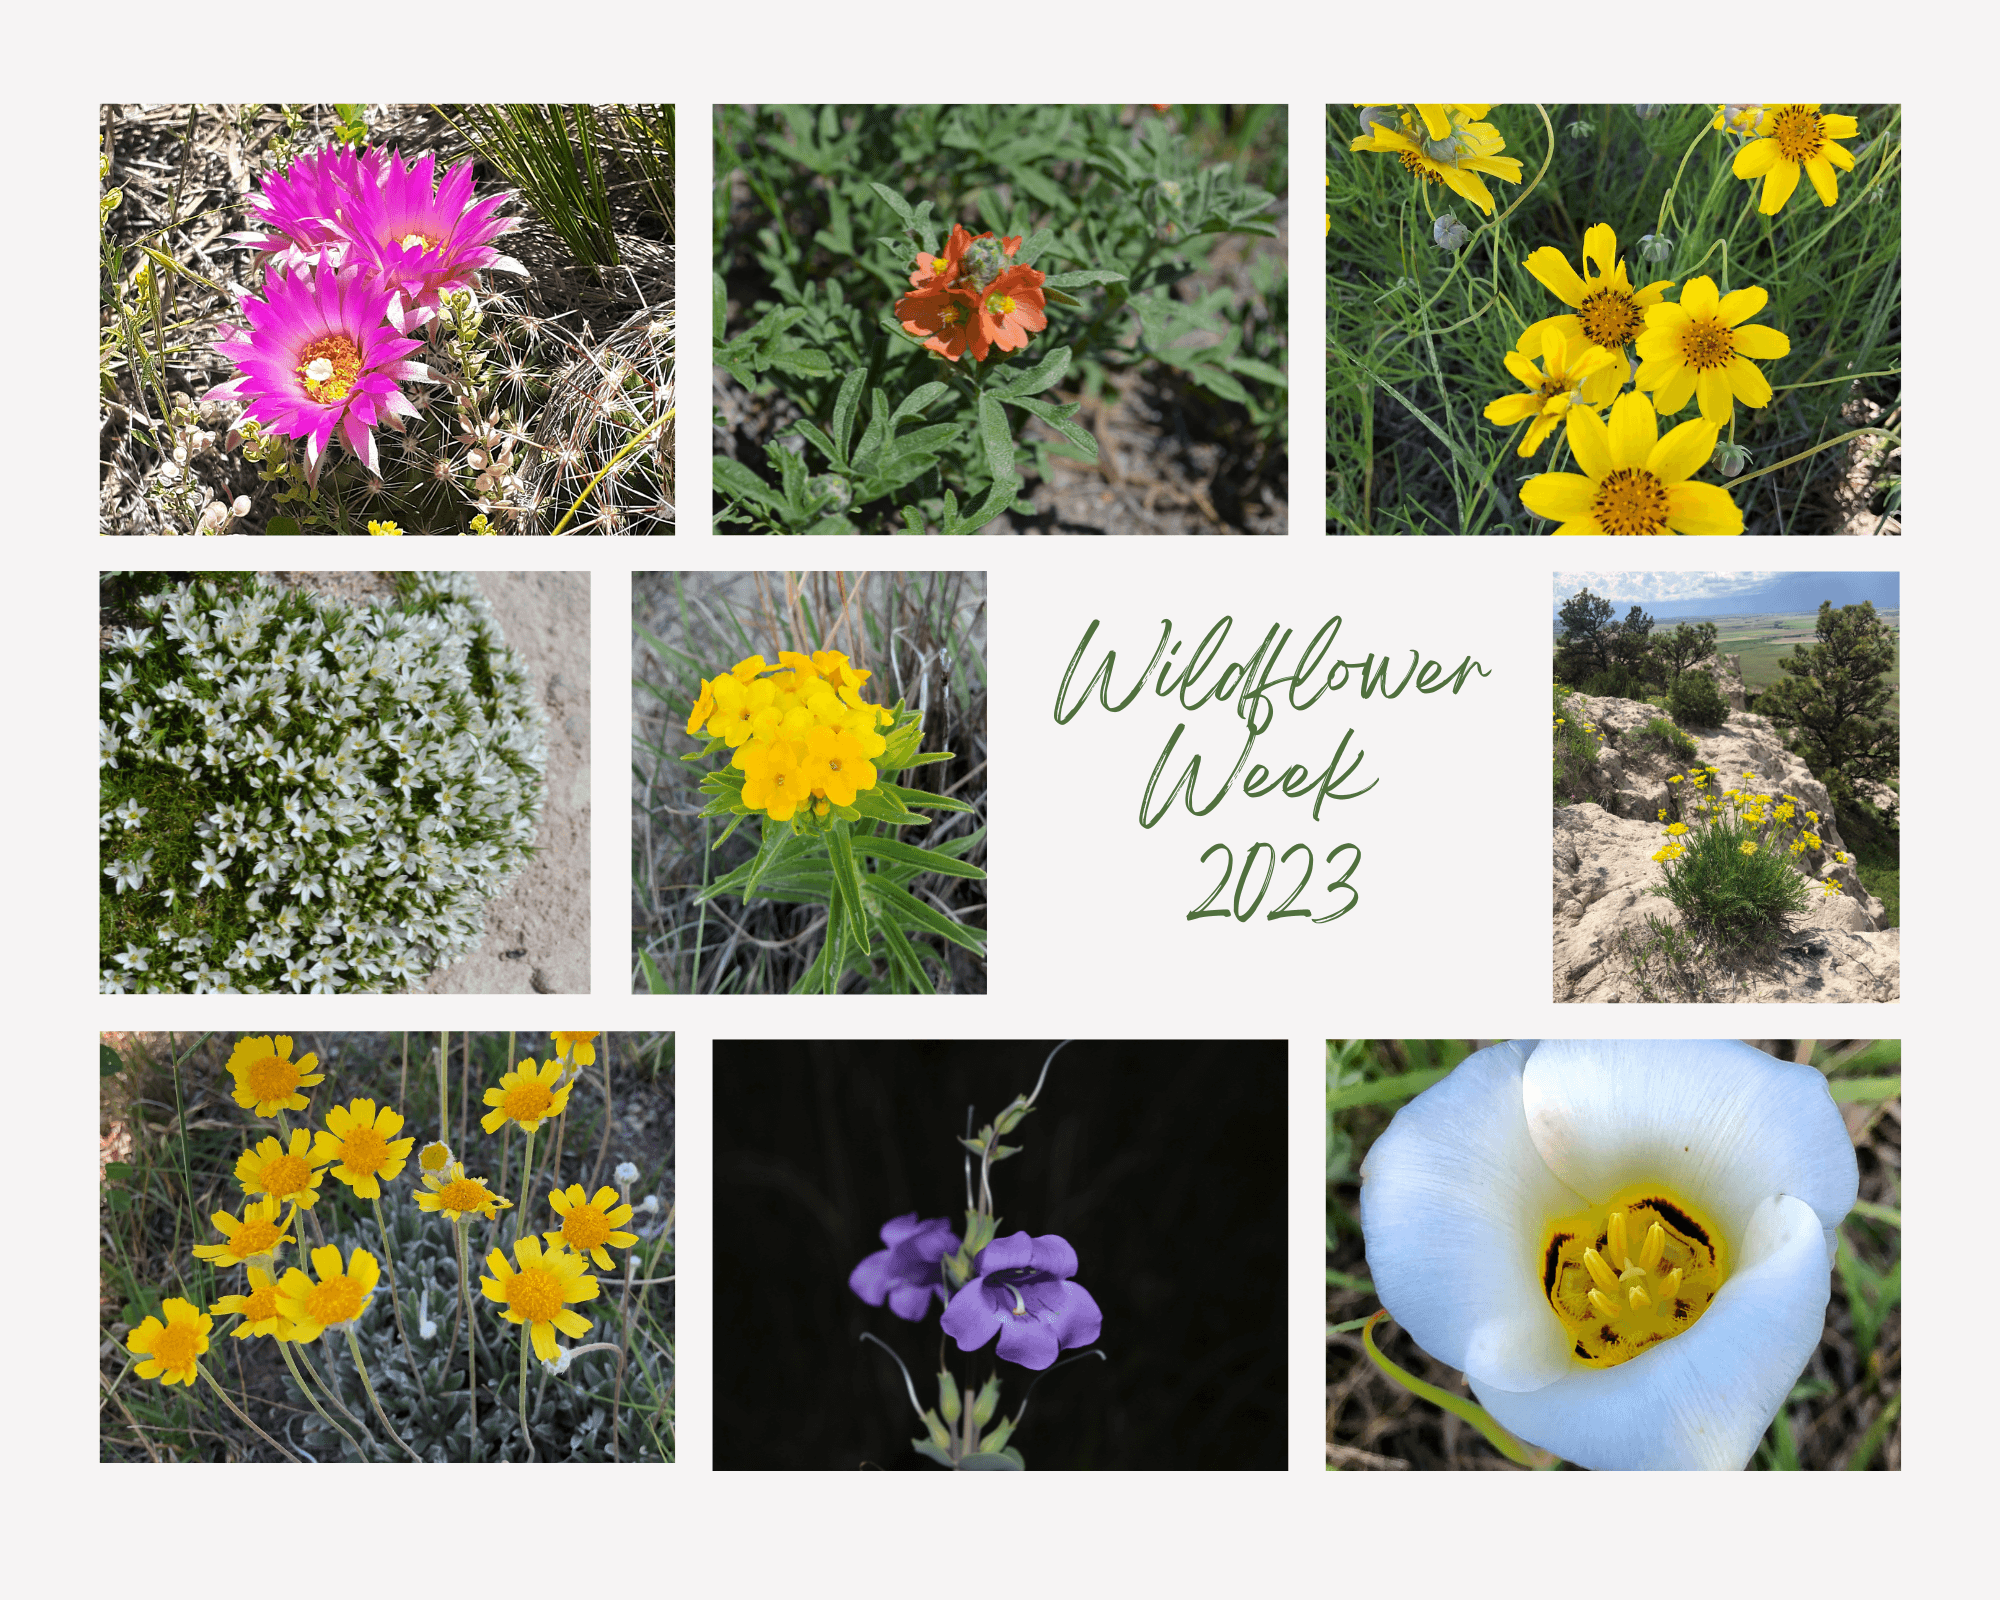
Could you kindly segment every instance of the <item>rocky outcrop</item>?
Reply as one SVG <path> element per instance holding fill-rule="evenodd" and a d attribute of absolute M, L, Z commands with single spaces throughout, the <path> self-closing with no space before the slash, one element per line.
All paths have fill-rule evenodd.
<path fill-rule="evenodd" d="M 1724 789 L 1737 787 L 1746 773 L 1758 791 L 1790 796 L 1802 809 L 1818 811 L 1824 848 L 1801 861 L 1811 877 L 1839 884 L 1839 897 L 1812 896 L 1807 909 L 1791 919 L 1773 957 L 1759 964 L 1712 974 L 1727 991 L 1715 998 L 1767 1001 L 1881 1001 L 1899 998 L 1899 930 L 1887 928 L 1882 902 L 1867 894 L 1851 862 L 1835 862 L 1835 852 L 1845 853 L 1827 790 L 1764 718 L 1735 711 L 1721 729 L 1688 731 L 1698 746 L 1691 763 L 1641 733 L 1662 711 L 1647 703 L 1577 695 L 1567 710 L 1605 737 L 1586 780 L 1596 800 L 1554 809 L 1554 990 L 1557 1001 L 1630 1001 L 1648 998 L 1631 970 L 1631 946 L 1646 935 L 1649 915 L 1678 927 L 1678 914 L 1667 900 L 1650 892 L 1665 881 L 1664 869 L 1651 859 L 1663 841 L 1658 812 L 1670 806 L 1670 777 L 1696 764 L 1718 767 Z M 1739 704 L 1742 684 L 1733 658 L 1724 657 L 1718 679 L 1726 694 L 1734 676 Z"/>

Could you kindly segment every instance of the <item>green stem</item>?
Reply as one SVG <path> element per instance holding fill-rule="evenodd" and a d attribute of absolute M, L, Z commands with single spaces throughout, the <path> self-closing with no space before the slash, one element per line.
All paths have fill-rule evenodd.
<path fill-rule="evenodd" d="M 438 1082 L 440 1125 L 439 1142 L 449 1148 L 450 1140 L 448 1090 L 448 1033 L 441 1032 L 439 1036 Z"/>
<path fill-rule="evenodd" d="M 398 1330 L 418 1393 L 422 1393 L 422 1380 L 414 1350 L 408 1337 L 401 1305 L 393 1258 L 393 1251 L 380 1204 L 379 1194 L 371 1199 L 383 1250 L 384 1263 L 391 1287 L 391 1299 Z"/>
<path fill-rule="evenodd" d="M 287 1449 L 255 1423 L 236 1403 L 200 1363 L 196 1362 L 196 1370 L 215 1392 L 232 1413 L 277 1452 L 284 1461 L 300 1464 L 300 1458 Z"/>
<path fill-rule="evenodd" d="M 470 1432 L 469 1459 L 478 1460 L 478 1442 L 476 1387 L 476 1330 L 472 1327 L 469 1291 L 469 1271 L 466 1244 L 466 1221 L 462 1214 L 454 1225 L 457 1241 L 460 1272 L 460 1313 L 465 1327 L 468 1347 L 468 1399 Z"/>
<path fill-rule="evenodd" d="M 515 1239 L 518 1265 L 518 1245 L 523 1235 L 533 1175 L 533 1151 L 538 1124 L 527 1127 L 524 1133 L 524 1162 L 520 1203 L 517 1212 Z"/>
<path fill-rule="evenodd" d="M 278 1347 L 295 1383 L 324 1422 L 342 1437 L 354 1451 L 357 1459 L 365 1462 L 369 1455 L 354 1438 L 334 1420 L 316 1397 L 296 1362 L 288 1341 L 277 1340 Z"/>
<path fill-rule="evenodd" d="M 376 1416 L 388 1434 L 412 1461 L 421 1463 L 422 1459 L 403 1441 L 386 1415 L 374 1390 L 351 1322 L 345 1328 L 347 1342 L 363 1386 Z"/>
<path fill-rule="evenodd" d="M 521 1353 L 519 1367 L 518 1410 L 527 1457 L 531 1462 L 536 1458 L 527 1413 L 527 1385 L 529 1348 L 531 1340 L 532 1324 L 523 1321 L 521 1328 Z"/>
<path fill-rule="evenodd" d="M 1875 428 L 1862 428 L 1837 436 L 1810 449 L 1753 472 L 1725 480 L 1722 486 L 1732 490 L 1742 484 L 1807 459 L 1814 455 L 1853 439 L 1870 436 L 1888 439 L 1901 446 L 1900 435 L 1887 429 Z"/>

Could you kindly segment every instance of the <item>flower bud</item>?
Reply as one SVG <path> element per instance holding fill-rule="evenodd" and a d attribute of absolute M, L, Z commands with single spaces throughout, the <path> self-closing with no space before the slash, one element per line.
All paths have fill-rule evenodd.
<path fill-rule="evenodd" d="M 961 1394 L 955 1378 L 947 1369 L 939 1373 L 940 1410 L 947 1425 L 956 1427 L 963 1413 L 963 1404 Z"/>
<path fill-rule="evenodd" d="M 999 275 L 1005 263 L 1005 256 L 998 241 L 989 237 L 975 240 L 966 250 L 962 260 L 962 267 L 966 275 L 983 288 Z"/>
<path fill-rule="evenodd" d="M 1001 1387 L 997 1373 L 982 1386 L 975 1400 L 973 1416 L 975 1425 L 983 1430 L 991 1420 L 996 1410 Z"/>
<path fill-rule="evenodd" d="M 1362 135 L 1367 136 L 1377 127 L 1392 132 L 1399 131 L 1401 124 L 1401 117 L 1394 107 L 1380 106 L 1370 106 L 1360 109 L 1359 124 Z"/>
<path fill-rule="evenodd" d="M 1436 217 L 1433 227 L 1433 240 L 1438 247 L 1448 253 L 1454 252 L 1464 245 L 1469 236 L 1468 231 L 1449 211 Z"/>
<path fill-rule="evenodd" d="M 1642 236 L 1639 241 L 1639 251 L 1642 259 L 1650 262 L 1659 263 L 1669 260 L 1674 252 L 1674 241 L 1668 236 L 1650 233 Z"/>
<path fill-rule="evenodd" d="M 1579 119 L 1568 124 L 1565 130 L 1571 138 L 1580 141 L 1587 140 L 1594 135 L 1594 125 L 1589 119 Z"/>
<path fill-rule="evenodd" d="M 951 1443 L 950 1434 L 935 1412 L 927 1410 L 922 1417 L 930 1437 L 930 1441 L 937 1449 L 948 1451 Z"/>
<path fill-rule="evenodd" d="M 1657 117 L 1663 108 L 1661 104 L 1639 104 L 1633 106 L 1634 114 L 1641 120 L 1651 120 Z"/>
<path fill-rule="evenodd" d="M 1719 470 L 1729 477 L 1735 477 L 1744 471 L 1750 460 L 1750 452 L 1732 441 L 1722 441 L 1715 447 L 1714 460 Z"/>
<path fill-rule="evenodd" d="M 640 1175 L 638 1167 L 630 1161 L 622 1161 L 614 1169 L 614 1182 L 621 1188 L 628 1188 L 637 1181 Z"/>

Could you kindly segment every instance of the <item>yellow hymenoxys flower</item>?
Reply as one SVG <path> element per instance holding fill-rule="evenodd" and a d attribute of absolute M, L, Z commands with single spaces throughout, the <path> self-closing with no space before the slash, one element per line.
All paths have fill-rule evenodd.
<path fill-rule="evenodd" d="M 339 1247 L 330 1245 L 313 1250 L 311 1260 L 318 1283 L 297 1267 L 289 1269 L 275 1287 L 275 1312 L 292 1322 L 291 1338 L 300 1342 L 314 1342 L 327 1328 L 339 1328 L 355 1321 L 364 1313 L 381 1276 L 379 1264 L 370 1252 L 356 1248 L 345 1270 Z"/>
<path fill-rule="evenodd" d="M 382 1183 L 393 1180 L 404 1167 L 415 1143 L 414 1137 L 397 1139 L 404 1119 L 387 1106 L 378 1109 L 372 1100 L 359 1098 L 346 1107 L 335 1106 L 326 1114 L 327 1131 L 316 1133 L 313 1155 L 316 1162 L 332 1163 L 332 1174 L 362 1198 L 379 1199 Z"/>
<path fill-rule="evenodd" d="M 1586 403 L 1599 406 L 1610 403 L 1633 374 L 1624 349 L 1647 327 L 1647 308 L 1657 304 L 1673 280 L 1659 280 L 1635 290 L 1623 261 L 1619 258 L 1615 231 L 1607 224 L 1596 224 L 1585 232 L 1582 256 L 1586 275 L 1580 277 L 1560 250 L 1546 246 L 1534 251 L 1522 265 L 1573 312 L 1533 324 L 1526 332 L 1539 338 L 1543 327 L 1556 327 L 1566 339 L 1578 335 L 1611 353 L 1611 361 L 1588 379 L 1582 390 Z"/>
<path fill-rule="evenodd" d="M 1698 397 L 1703 418 L 1721 428 L 1730 425 L 1736 400 L 1753 409 L 1768 406 L 1773 390 L 1752 359 L 1777 359 L 1791 352 L 1786 334 L 1760 325 L 1745 325 L 1766 306 L 1768 295 L 1762 287 L 1748 286 L 1720 296 L 1713 280 L 1703 275 L 1685 282 L 1677 302 L 1663 302 L 1646 309 L 1646 326 L 1635 346 L 1641 361 L 1635 386 L 1654 393 L 1655 409 L 1663 416 L 1681 411 L 1690 397 Z"/>
<path fill-rule="evenodd" d="M 223 1267 L 237 1266 L 261 1258 L 268 1261 L 284 1243 L 295 1242 L 280 1220 L 282 1205 L 277 1196 L 269 1196 L 245 1206 L 241 1221 L 229 1212 L 219 1211 L 211 1215 L 211 1222 L 224 1237 L 224 1243 L 193 1246 L 193 1255 Z"/>
<path fill-rule="evenodd" d="M 552 1036 L 558 1057 L 564 1060 L 574 1059 L 578 1066 L 590 1066 L 595 1062 L 594 1039 L 600 1036 L 599 1032 L 554 1032 Z"/>
<path fill-rule="evenodd" d="M 1444 185 L 1491 216 L 1494 210 L 1494 198 L 1476 174 L 1483 173 L 1516 184 L 1522 180 L 1519 159 L 1501 156 L 1506 144 L 1493 125 L 1482 120 L 1490 109 L 1488 104 L 1433 104 L 1413 106 L 1414 114 L 1400 106 L 1367 108 L 1375 115 L 1364 116 L 1365 132 L 1350 143 L 1350 150 L 1394 154 L 1407 172 L 1425 183 Z M 1380 112 L 1392 109 L 1399 114 L 1395 126 L 1388 126 Z"/>
<path fill-rule="evenodd" d="M 481 1215 L 492 1221 L 500 1208 L 511 1208 L 512 1202 L 491 1192 L 483 1179 L 468 1178 L 462 1163 L 451 1160 L 441 1172 L 425 1172 L 422 1181 L 423 1187 L 413 1195 L 421 1211 L 441 1214 L 454 1223 L 469 1215 Z"/>
<path fill-rule="evenodd" d="M 1739 535 L 1743 527 L 1742 514 L 1723 487 L 1687 481 L 1709 460 L 1719 436 L 1713 424 L 1699 420 L 1684 423 L 1659 439 L 1654 408 L 1646 396 L 1637 392 L 1621 395 L 1611 409 L 1609 428 L 1589 408 L 1575 407 L 1567 415 L 1567 439 L 1579 473 L 1545 473 L 1530 480 L 1519 492 L 1523 505 L 1532 512 L 1561 524 L 1553 531 L 1562 535 Z"/>
<path fill-rule="evenodd" d="M 632 1205 L 621 1202 L 617 1190 L 601 1185 L 594 1197 L 586 1200 L 582 1185 L 572 1185 L 566 1190 L 552 1190 L 549 1203 L 564 1223 L 560 1229 L 544 1232 L 543 1237 L 553 1245 L 562 1245 L 591 1258 L 601 1270 L 612 1271 L 613 1263 L 604 1246 L 628 1249 L 637 1243 L 637 1235 L 617 1230 L 634 1216 Z"/>
<path fill-rule="evenodd" d="M 208 1308 L 214 1314 L 238 1314 L 243 1320 L 230 1332 L 233 1338 L 272 1337 L 283 1343 L 293 1338 L 293 1323 L 277 1306 L 277 1286 L 270 1274 L 258 1266 L 252 1265 L 247 1269 L 251 1290 L 249 1294 L 225 1295 Z"/>
<path fill-rule="evenodd" d="M 1563 420 L 1572 406 L 1582 403 L 1582 384 L 1612 364 L 1612 353 L 1588 341 L 1580 331 L 1566 337 L 1553 318 L 1524 332 L 1516 348 L 1503 358 L 1508 372 L 1526 387 L 1526 394 L 1504 396 L 1487 405 L 1483 414 L 1490 421 L 1505 427 L 1527 420 L 1531 423 L 1516 452 L 1522 458 L 1530 457 Z M 1538 355 L 1544 364 L 1538 368 L 1534 361 Z"/>
<path fill-rule="evenodd" d="M 266 1136 L 253 1149 L 242 1152 L 235 1166 L 235 1176 L 247 1195 L 267 1195 L 280 1202 L 293 1202 L 307 1210 L 316 1204 L 324 1174 L 311 1152 L 311 1136 L 305 1129 L 294 1129 L 287 1145 L 281 1145 L 275 1137 Z"/>
<path fill-rule="evenodd" d="M 198 1357 L 207 1352 L 213 1319 L 184 1298 L 170 1298 L 164 1301 L 165 1323 L 150 1315 L 128 1334 L 127 1350 L 144 1358 L 136 1368 L 139 1378 L 160 1380 L 164 1384 L 182 1383 L 192 1386 L 198 1373 Z"/>
<path fill-rule="evenodd" d="M 600 1292 L 596 1278 L 588 1274 L 583 1258 L 564 1248 L 544 1252 L 538 1239 L 528 1235 L 515 1243 L 518 1271 L 498 1248 L 490 1253 L 487 1264 L 496 1276 L 480 1278 L 485 1297 L 503 1306 L 507 1321 L 528 1325 L 536 1357 L 553 1363 L 559 1357 L 554 1333 L 558 1330 L 576 1339 L 589 1332 L 591 1323 L 566 1305 L 596 1298 Z"/>
<path fill-rule="evenodd" d="M 525 1059 L 515 1071 L 504 1075 L 499 1086 L 487 1089 L 483 1098 L 486 1105 L 496 1108 L 481 1116 L 481 1126 L 489 1134 L 498 1132 L 503 1123 L 511 1121 L 525 1132 L 532 1132 L 545 1120 L 562 1114 L 566 1108 L 570 1086 L 560 1083 L 565 1069 L 559 1059 L 552 1059 L 539 1066 L 531 1059 Z"/>
<path fill-rule="evenodd" d="M 1764 180 L 1758 208 L 1761 214 L 1778 214 L 1796 188 L 1802 169 L 1826 208 L 1838 200 L 1835 168 L 1852 171 L 1855 158 L 1835 140 L 1855 137 L 1859 131 L 1856 119 L 1848 115 L 1820 113 L 1818 103 L 1760 106 L 1755 137 L 1737 152 L 1731 165 L 1734 176 L 1751 181 Z"/>
<path fill-rule="evenodd" d="M 256 1116 L 271 1116 L 282 1110 L 305 1110 L 309 1101 L 298 1089 L 322 1083 L 324 1074 L 315 1074 L 316 1055 L 307 1053 L 294 1062 L 290 1058 L 294 1043 L 290 1036 L 261 1036 L 241 1038 L 237 1043 L 226 1066 L 237 1084 L 233 1095 L 239 1105 L 251 1109 Z"/>

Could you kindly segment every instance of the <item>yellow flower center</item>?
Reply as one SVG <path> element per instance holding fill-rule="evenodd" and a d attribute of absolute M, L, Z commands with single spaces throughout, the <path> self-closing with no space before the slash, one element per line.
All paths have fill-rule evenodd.
<path fill-rule="evenodd" d="M 1585 334 L 1593 343 L 1605 348 L 1620 349 L 1644 328 L 1644 314 L 1628 291 L 1606 286 L 1586 293 L 1577 311 Z"/>
<path fill-rule="evenodd" d="M 435 249 L 440 246 L 441 241 L 423 232 L 412 232 L 403 236 L 400 242 L 404 248 L 414 247 L 427 250 Z"/>
<path fill-rule="evenodd" d="M 352 1319 L 359 1314 L 366 1295 L 360 1282 L 343 1274 L 337 1274 L 315 1286 L 304 1299 L 304 1310 L 309 1320 L 322 1326 L 332 1326 Z"/>
<path fill-rule="evenodd" d="M 1437 166 L 1414 149 L 1406 149 L 1399 152 L 1399 158 L 1406 171 L 1433 184 L 1441 184 L 1445 181 Z"/>
<path fill-rule="evenodd" d="M 298 1087 L 298 1072 L 295 1064 L 288 1060 L 276 1057 L 266 1057 L 252 1063 L 245 1076 L 246 1084 L 258 1104 L 290 1098 Z"/>
<path fill-rule="evenodd" d="M 781 771 L 775 771 L 770 778 L 770 783 L 773 788 L 781 790 L 786 787 L 786 775 Z"/>
<path fill-rule="evenodd" d="M 604 1215 L 591 1206 L 573 1208 L 566 1216 L 562 1232 L 564 1240 L 579 1253 L 585 1253 L 606 1243 L 612 1231 L 611 1225 Z"/>
<path fill-rule="evenodd" d="M 1606 1207 L 1557 1221 L 1545 1235 L 1541 1265 L 1544 1293 L 1571 1340 L 1575 1358 L 1596 1368 L 1620 1364 L 1685 1330 L 1702 1316 L 1727 1276 L 1721 1235 L 1694 1207 L 1655 1186 L 1626 1189 Z"/>
<path fill-rule="evenodd" d="M 1733 331 L 1718 319 L 1697 316 L 1685 325 L 1680 334 L 1680 355 L 1685 364 L 1699 371 L 1726 368 L 1737 358 Z"/>
<path fill-rule="evenodd" d="M 939 320 L 945 327 L 955 327 L 965 322 L 967 314 L 963 305 L 955 300 L 946 304 L 939 313 Z"/>
<path fill-rule="evenodd" d="M 277 1315 L 276 1298 L 276 1284 L 272 1281 L 245 1298 L 241 1314 L 247 1321 L 254 1322 L 268 1319 Z"/>
<path fill-rule="evenodd" d="M 987 297 L 986 305 L 988 311 L 1003 317 L 1015 311 L 1017 303 L 1013 297 L 1005 294 L 998 294 Z"/>
<path fill-rule="evenodd" d="M 441 1172 L 449 1162 L 450 1154 L 447 1146 L 440 1142 L 433 1142 L 424 1146 L 419 1157 L 420 1165 L 425 1172 Z"/>
<path fill-rule="evenodd" d="M 346 400 L 360 371 L 361 355 L 353 341 L 343 333 L 328 333 L 313 341 L 301 352 L 297 368 L 307 392 L 315 401 L 331 405 Z"/>
<path fill-rule="evenodd" d="M 276 1158 L 263 1168 L 261 1180 L 264 1191 L 282 1198 L 304 1191 L 311 1183 L 311 1167 L 303 1157 L 287 1153 Z"/>
<path fill-rule="evenodd" d="M 1657 477 L 1643 469 L 1617 469 L 1602 479 L 1592 505 L 1592 514 L 1604 532 L 1613 535 L 1657 535 L 1665 532 L 1664 522 L 1667 512 L 1666 488 Z"/>
<path fill-rule="evenodd" d="M 1827 143 L 1821 119 L 1817 113 L 1802 107 L 1786 107 L 1777 114 L 1771 136 L 1777 140 L 1781 157 L 1788 162 L 1803 163 L 1819 155 Z"/>
<path fill-rule="evenodd" d="M 272 1253 L 281 1235 L 279 1223 L 256 1217 L 246 1218 L 232 1242 L 232 1253 L 240 1258 Z"/>
<path fill-rule="evenodd" d="M 537 1079 L 523 1082 L 506 1091 L 501 1107 L 505 1116 L 518 1122 L 538 1121 L 546 1115 L 552 1099 L 549 1089 Z"/>
<path fill-rule="evenodd" d="M 184 1370 L 195 1364 L 199 1339 L 198 1324 L 185 1322 L 170 1322 L 157 1340 L 151 1353 L 153 1358 L 161 1362 L 169 1371 Z"/>
<path fill-rule="evenodd" d="M 482 1181 L 469 1179 L 460 1179 L 447 1183 L 438 1193 L 440 1206 L 446 1210 L 462 1213 L 480 1210 L 491 1203 L 491 1195 Z"/>
<path fill-rule="evenodd" d="M 532 1267 L 521 1271 L 507 1281 L 508 1306 L 529 1322 L 551 1322 L 564 1305 L 562 1281 L 553 1273 L 544 1268 Z"/>
<path fill-rule="evenodd" d="M 352 1128 L 344 1138 L 341 1146 L 342 1162 L 349 1171 L 364 1175 L 378 1174 L 387 1158 L 388 1143 L 374 1127 L 365 1125 Z"/>

